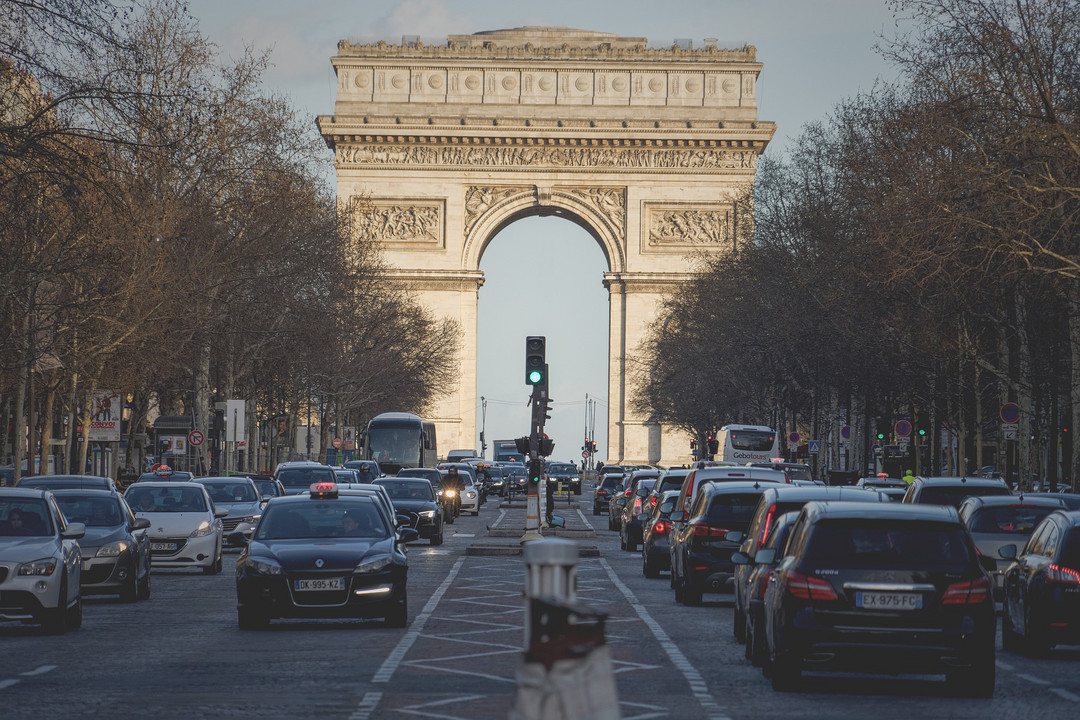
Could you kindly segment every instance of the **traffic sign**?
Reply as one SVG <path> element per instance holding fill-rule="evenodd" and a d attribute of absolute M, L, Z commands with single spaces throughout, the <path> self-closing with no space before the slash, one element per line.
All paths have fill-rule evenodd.
<path fill-rule="evenodd" d="M 799 433 L 795 432 L 791 432 L 788 437 L 789 444 L 797 445 L 799 443 L 800 437 Z"/>
<path fill-rule="evenodd" d="M 841 437 L 845 440 L 850 440 L 851 436 L 851 427 L 848 425 L 843 425 L 840 431 Z"/>
<path fill-rule="evenodd" d="M 811 454 L 818 454 L 820 451 L 820 441 L 816 440 L 808 440 L 808 452 Z"/>
<path fill-rule="evenodd" d="M 1003 432 L 1003 439 L 1008 441 L 1009 440 L 1018 440 L 1018 430 L 1014 429 L 1010 430 L 1006 429 Z"/>
<path fill-rule="evenodd" d="M 187 437 L 189 444 L 194 447 L 198 447 L 202 445 L 205 439 L 204 434 L 199 430 L 195 429 L 190 431 Z"/>
<path fill-rule="evenodd" d="M 588 459 L 589 455 L 589 452 L 587 451 L 582 451 L 581 455 L 583 459 Z"/>
<path fill-rule="evenodd" d="M 1005 423 L 1014 423 L 1018 422 L 1020 412 L 1017 404 L 1012 402 L 1008 402 L 1003 404 L 1000 411 L 1001 420 Z"/>
<path fill-rule="evenodd" d="M 910 435 L 912 431 L 912 425 L 908 420 L 902 419 L 897 421 L 894 428 L 897 435 L 901 437 L 906 437 Z"/>
<path fill-rule="evenodd" d="M 332 439 L 332 446 L 336 449 L 341 447 L 342 445 L 342 439 L 338 437 L 336 437 Z"/>

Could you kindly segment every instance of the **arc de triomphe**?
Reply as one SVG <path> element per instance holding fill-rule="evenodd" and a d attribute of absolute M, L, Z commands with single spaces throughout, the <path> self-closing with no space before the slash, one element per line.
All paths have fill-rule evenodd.
<path fill-rule="evenodd" d="M 381 241 L 386 262 L 436 315 L 456 318 L 462 329 L 462 361 L 458 390 L 441 400 L 434 415 L 441 449 L 476 447 L 477 300 L 484 277 L 478 266 L 486 245 L 511 222 L 530 215 L 559 215 L 584 227 L 601 246 L 609 266 L 602 279 L 610 294 L 607 459 L 613 461 L 680 463 L 687 459 L 687 441 L 636 415 L 630 407 L 626 360 L 641 340 L 661 296 L 688 277 L 690 254 L 732 250 L 733 197 L 754 175 L 757 158 L 774 134 L 775 124 L 757 121 L 756 86 L 761 67 L 753 47 L 725 51 L 708 41 L 703 49 L 648 48 L 646 39 L 563 28 L 531 27 L 448 37 L 447 45 L 340 43 L 332 62 L 338 79 L 334 115 L 318 117 L 318 127 L 335 156 L 339 199 L 370 198 L 362 225 Z"/>

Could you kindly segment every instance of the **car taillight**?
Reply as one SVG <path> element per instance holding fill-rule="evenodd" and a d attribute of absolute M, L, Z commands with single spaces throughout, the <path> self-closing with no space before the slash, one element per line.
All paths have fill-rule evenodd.
<path fill-rule="evenodd" d="M 658 500 L 657 496 L 653 495 L 654 496 L 650 496 L 650 502 L 651 506 L 655 507 L 657 504 Z"/>
<path fill-rule="evenodd" d="M 727 529 L 715 528 L 706 523 L 701 522 L 689 524 L 691 528 L 694 536 L 699 537 L 717 538 L 724 539 L 729 531 Z"/>
<path fill-rule="evenodd" d="M 989 580 L 984 577 L 970 581 L 951 583 L 946 589 L 942 597 L 942 605 L 968 605 L 979 604 L 988 600 L 991 595 L 991 588 Z"/>
<path fill-rule="evenodd" d="M 756 599 L 764 599 L 768 584 L 769 578 L 775 568 L 769 567 L 762 569 L 760 580 L 757 587 Z"/>
<path fill-rule="evenodd" d="M 624 493 L 624 497 L 630 497 L 633 489 L 631 486 L 631 488 L 627 488 Z"/>
<path fill-rule="evenodd" d="M 636 515 L 640 513 L 641 505 L 641 497 L 635 498 L 635 499 L 632 511 L 633 514 Z"/>
<path fill-rule="evenodd" d="M 598 495 L 605 495 L 607 494 L 607 490 L 603 488 L 597 488 L 596 493 Z"/>
<path fill-rule="evenodd" d="M 1048 582 L 1052 582 L 1073 585 L 1080 585 L 1080 573 L 1076 570 L 1051 563 L 1047 567 L 1046 578 Z"/>
<path fill-rule="evenodd" d="M 801 599 L 816 600 L 837 600 L 837 594 L 829 582 L 819 578 L 809 576 L 796 572 L 790 572 L 788 578 L 787 591 L 793 596 Z"/>
<path fill-rule="evenodd" d="M 776 511 L 776 504 L 774 503 L 768 507 L 760 535 L 758 539 L 758 543 L 764 543 L 768 537 L 768 533 Z"/>
<path fill-rule="evenodd" d="M 657 520 L 652 527 L 652 531 L 655 533 L 664 534 L 668 534 L 670 530 L 670 522 L 663 520 Z"/>

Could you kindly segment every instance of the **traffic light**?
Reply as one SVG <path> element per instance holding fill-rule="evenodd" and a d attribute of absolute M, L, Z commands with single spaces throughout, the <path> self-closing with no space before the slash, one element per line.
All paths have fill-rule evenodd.
<path fill-rule="evenodd" d="M 597 452 L 597 444 L 595 440 L 590 442 L 592 443 L 591 444 L 590 451 L 594 453 Z"/>
<path fill-rule="evenodd" d="M 690 449 L 692 450 L 696 450 L 697 448 L 697 440 L 693 438 L 690 441 Z"/>
<path fill-rule="evenodd" d="M 927 431 L 923 428 L 919 428 L 917 432 L 920 437 L 925 437 Z"/>
<path fill-rule="evenodd" d="M 526 341 L 526 362 L 525 366 L 526 384 L 543 387 L 547 385 L 547 369 L 545 357 L 546 351 L 546 338 L 542 336 L 527 336 Z"/>
<path fill-rule="evenodd" d="M 709 455 L 715 455 L 718 451 L 718 441 L 714 435 L 710 434 L 707 438 L 707 447 Z"/>
<path fill-rule="evenodd" d="M 543 461 L 538 460 L 534 462 L 530 462 L 529 477 L 530 484 L 535 485 L 539 485 L 543 474 L 544 465 Z"/>
<path fill-rule="evenodd" d="M 546 436 L 540 437 L 539 446 L 539 456 L 547 457 L 553 454 L 554 441 Z"/>
<path fill-rule="evenodd" d="M 884 433 L 879 431 L 876 436 L 877 440 L 880 441 L 884 440 L 885 436 L 885 434 Z"/>

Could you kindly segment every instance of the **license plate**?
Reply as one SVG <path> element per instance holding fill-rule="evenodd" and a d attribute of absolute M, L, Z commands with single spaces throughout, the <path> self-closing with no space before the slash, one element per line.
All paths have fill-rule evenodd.
<path fill-rule="evenodd" d="M 178 548 L 178 543 L 151 543 L 151 551 L 176 551 Z"/>
<path fill-rule="evenodd" d="M 911 610 L 922 609 L 922 594 L 913 593 L 863 592 L 856 592 L 856 606 L 861 608 L 870 609 L 897 610 Z"/>
<path fill-rule="evenodd" d="M 323 578 L 321 579 L 298 579 L 294 581 L 294 590 L 299 591 L 317 591 L 340 590 L 345 588 L 345 578 Z"/>

